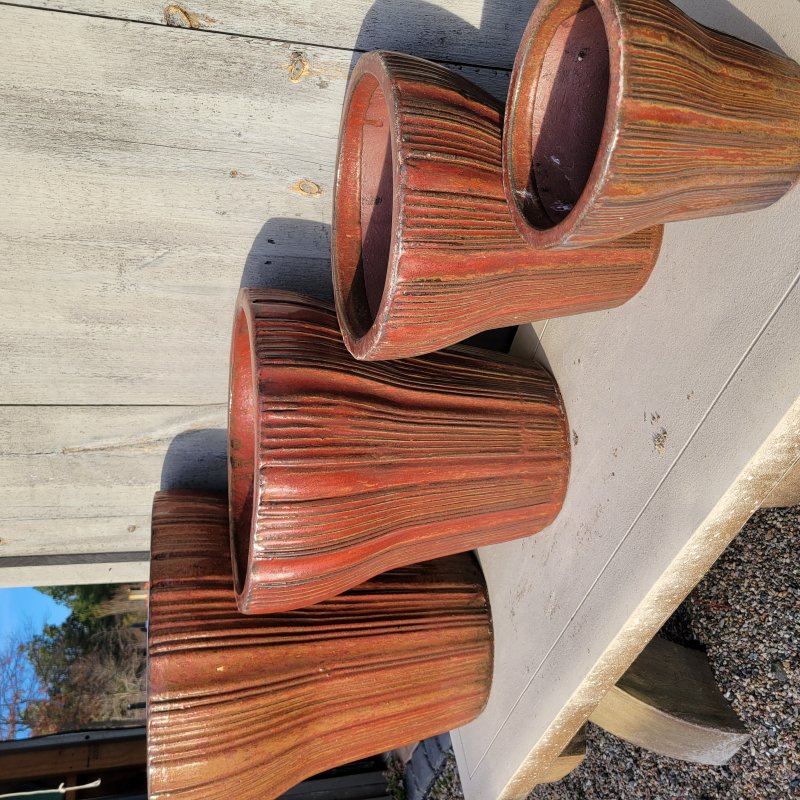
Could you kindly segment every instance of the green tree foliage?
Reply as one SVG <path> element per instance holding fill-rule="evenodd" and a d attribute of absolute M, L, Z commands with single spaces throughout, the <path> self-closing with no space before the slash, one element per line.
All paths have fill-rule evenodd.
<path fill-rule="evenodd" d="M 127 718 L 129 704 L 141 702 L 144 695 L 145 651 L 143 633 L 131 625 L 127 614 L 110 614 L 101 607 L 112 599 L 119 589 L 117 585 L 49 587 L 38 589 L 68 607 L 71 613 L 61 625 L 46 625 L 40 633 L 29 632 L 0 654 L 0 738 L 13 738 L 23 734 L 40 735 L 81 729 Z"/>
<path fill-rule="evenodd" d="M 83 622 L 73 613 L 63 624 L 46 626 L 42 633 L 32 638 L 26 647 L 27 654 L 46 697 L 28 704 L 23 713 L 24 724 L 36 735 L 84 728 L 93 724 L 125 717 L 128 703 L 139 700 L 143 690 L 145 656 L 140 639 L 132 627 L 122 624 L 119 618 L 111 617 Z"/>
<path fill-rule="evenodd" d="M 118 587 L 114 584 L 98 584 L 96 585 L 74 585 L 47 587 L 36 587 L 37 590 L 70 609 L 73 615 L 79 620 L 86 623 L 96 617 L 98 606 L 105 601 L 113 597 Z"/>

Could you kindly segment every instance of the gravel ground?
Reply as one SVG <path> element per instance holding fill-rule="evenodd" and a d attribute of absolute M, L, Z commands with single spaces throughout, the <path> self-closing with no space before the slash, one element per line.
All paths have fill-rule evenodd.
<path fill-rule="evenodd" d="M 587 738 L 587 756 L 582 765 L 559 783 L 537 787 L 528 800 L 781 800 L 800 797 L 800 618 L 800 562 L 796 556 L 800 538 L 800 506 L 792 509 L 770 509 L 757 512 L 693 593 L 667 623 L 661 634 L 674 641 L 705 648 L 718 683 L 751 734 L 751 740 L 725 767 L 710 767 L 681 762 L 641 750 L 590 725 Z M 463 797 L 452 755 L 426 800 L 459 800 Z"/>

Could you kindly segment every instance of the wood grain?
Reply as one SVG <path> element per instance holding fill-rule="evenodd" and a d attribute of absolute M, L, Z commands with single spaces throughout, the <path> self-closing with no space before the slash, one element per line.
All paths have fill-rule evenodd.
<path fill-rule="evenodd" d="M 226 473 L 225 405 L 198 407 L 66 407 L 0 406 L 0 557 L 15 557 L 140 551 L 146 555 L 149 545 L 149 519 L 153 492 L 163 486 L 225 489 Z"/>
<path fill-rule="evenodd" d="M 8 268 L 0 271 L 0 314 L 3 319 L 0 402 L 8 404 L 189 405 L 226 402 L 230 314 L 239 285 L 268 285 L 330 298 L 330 204 L 339 120 L 352 55 L 345 51 L 48 12 L 3 5 L 0 14 L 5 37 L 1 58 L 4 79 L 0 94 L 0 181 L 7 190 L 0 208 L 0 259 Z M 504 94 L 507 73 L 464 68 L 471 77 Z M 301 59 L 308 69 L 294 81 L 290 72 Z"/>
<path fill-rule="evenodd" d="M 374 52 L 361 57 L 352 75 L 342 119 L 335 192 L 335 215 L 332 238 L 332 263 L 337 310 L 347 348 L 359 359 L 399 358 L 433 351 L 490 328 L 608 308 L 624 303 L 643 286 L 657 260 L 662 232 L 660 226 L 648 229 L 611 244 L 576 252 L 552 254 L 532 250 L 521 238 L 510 217 L 502 183 L 501 135 L 502 106 L 475 85 L 434 63 L 396 53 Z M 378 126 L 389 127 L 384 136 L 391 147 L 391 179 L 372 188 L 363 183 L 363 174 L 387 168 L 380 153 L 366 150 Z M 375 212 L 365 214 L 365 203 L 391 210 L 391 222 L 365 238 L 364 226 L 375 227 Z M 386 112 L 376 118 L 373 103 L 380 98 Z M 384 248 L 377 247 L 376 238 L 383 236 Z"/>
<path fill-rule="evenodd" d="M 255 613 L 298 607 L 322 600 L 388 569 L 534 533 L 553 521 L 563 502 L 569 474 L 569 443 L 566 419 L 556 385 L 543 369 L 497 354 L 465 347 L 394 362 L 358 362 L 347 353 L 331 306 L 290 293 L 242 289 L 235 322 L 231 357 L 230 454 L 229 481 L 238 598 L 241 611 Z"/>
<path fill-rule="evenodd" d="M 121 553 L 87 553 L 69 556 L 47 555 L 24 557 L 10 557 L 0 558 L 0 587 L 20 587 L 132 582 L 145 581 L 148 574 L 149 550 Z M 50 528 L 54 530 L 63 529 L 69 524 L 54 520 Z"/>
<path fill-rule="evenodd" d="M 658 223 L 751 211 L 770 205 L 783 196 L 800 177 L 800 65 L 786 57 L 700 25 L 666 0 L 541 0 L 529 21 L 515 62 L 506 117 L 504 148 L 506 190 L 515 223 L 528 242 L 537 247 L 559 249 L 599 244 Z M 553 158 L 561 171 L 583 158 L 576 150 L 588 123 L 581 112 L 581 98 L 593 90 L 573 78 L 576 71 L 583 68 L 585 82 L 594 82 L 594 91 L 606 92 L 593 63 L 608 57 L 611 79 L 602 133 L 588 180 L 577 170 L 568 196 L 561 196 L 536 165 Z M 593 42 L 592 26 L 605 28 L 607 54 Z M 566 28 L 588 14 L 596 15 L 593 23 Z M 569 212 L 553 219 L 553 203 Z M 541 93 L 551 93 L 550 102 L 540 109 Z M 543 151 L 539 139 L 553 139 Z"/>
<path fill-rule="evenodd" d="M 701 764 L 720 765 L 727 763 L 749 739 L 749 733 L 719 689 L 707 658 L 703 652 L 687 648 L 657 637 L 652 640 L 592 713 L 590 720 L 611 733 L 638 746 L 672 758 Z"/>
<path fill-rule="evenodd" d="M 229 553 L 227 508 L 224 498 L 188 492 L 159 492 L 154 502 L 148 669 L 148 753 L 150 798 L 204 799 L 234 795 L 241 800 L 270 800 L 311 774 L 464 724 L 478 714 L 488 696 L 492 667 L 492 635 L 485 585 L 472 555 L 460 555 L 395 570 L 377 577 L 333 600 L 298 611 L 264 616 L 243 616 L 236 609 Z"/>
<path fill-rule="evenodd" d="M 489 3 L 478 0 L 341 0 L 334 5 L 324 0 L 271 0 L 268 9 L 258 0 L 194 0 L 172 4 L 164 0 L 39 0 L 36 5 L 42 8 L 181 27 L 199 32 L 227 33 L 348 50 L 390 49 L 441 60 L 511 70 L 516 48 L 530 14 L 530 2 L 526 0 L 499 0 Z M 9 4 L 24 6 L 32 3 L 10 0 Z"/>

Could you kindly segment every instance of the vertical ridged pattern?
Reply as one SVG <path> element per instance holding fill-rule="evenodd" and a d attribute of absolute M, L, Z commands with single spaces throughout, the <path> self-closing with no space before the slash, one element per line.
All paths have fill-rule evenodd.
<path fill-rule="evenodd" d="M 227 507 L 224 499 L 180 490 L 157 493 L 153 509 L 148 670 L 148 763 L 150 798 L 270 800 L 312 774 L 465 724 L 478 714 L 488 697 L 492 667 L 491 625 L 484 582 L 472 556 L 461 555 L 402 568 L 380 576 L 332 600 L 298 611 L 255 617 L 238 614 L 234 597 L 229 551 Z"/>
<path fill-rule="evenodd" d="M 578 205 L 559 230 L 561 247 L 596 245 L 653 224 L 749 211 L 766 207 L 783 196 L 800 176 L 800 66 L 790 59 L 700 25 L 666 0 L 595 0 L 605 17 L 611 52 L 612 88 L 621 80 L 622 95 L 617 114 L 605 135 L 604 144 L 612 150 L 607 166 L 583 192 L 586 198 L 600 187 L 584 210 Z M 539 53 L 546 43 L 537 41 L 546 18 L 574 0 L 546 0 L 537 8 L 526 31 L 517 61 L 527 57 L 528 48 Z M 522 103 L 536 88 L 532 72 L 519 89 Z M 613 18 L 620 31 L 608 31 L 608 18 Z"/>
<path fill-rule="evenodd" d="M 382 76 L 391 88 L 390 107 L 394 108 L 399 179 L 394 187 L 398 234 L 394 262 L 388 271 L 395 274 L 384 313 L 379 312 L 367 337 L 359 337 L 353 286 L 346 284 L 351 271 L 345 265 L 347 213 L 335 220 L 332 252 L 338 311 L 348 348 L 359 358 L 378 359 L 401 358 L 440 349 L 485 329 L 616 306 L 631 298 L 645 283 L 656 261 L 661 242 L 662 228 L 654 227 L 613 243 L 581 251 L 554 254 L 532 249 L 523 241 L 510 215 L 502 183 L 502 106 L 479 88 L 444 67 L 411 56 L 379 51 L 362 56 L 350 81 L 355 85 L 365 75 Z M 340 175 L 336 192 L 336 206 L 359 201 L 347 195 L 352 185 Z M 350 122 L 345 108 L 342 136 L 357 137 L 350 127 L 359 125 L 355 118 Z M 340 163 L 351 163 L 340 149 Z"/>
<path fill-rule="evenodd" d="M 623 47 L 628 57 L 625 73 L 626 101 L 620 125 L 621 136 L 611 164 L 607 189 L 581 241 L 587 243 L 619 235 L 622 214 L 626 231 L 659 222 L 748 211 L 765 207 L 783 196 L 800 174 L 800 67 L 793 61 L 695 23 L 667 0 L 616 0 L 623 26 Z"/>
<path fill-rule="evenodd" d="M 250 333 L 260 387 L 258 398 L 254 530 L 243 524 L 237 536 L 249 537 L 249 564 L 238 564 L 247 577 L 239 602 L 243 611 L 256 612 L 302 606 L 328 597 L 387 569 L 534 533 L 551 522 L 562 506 L 569 473 L 569 443 L 565 416 L 555 383 L 544 370 L 496 354 L 463 348 L 395 362 L 357 362 L 346 351 L 332 310 L 319 302 L 286 293 L 244 289 L 239 302 L 250 310 Z M 239 442 L 231 442 L 231 454 L 240 450 Z"/>

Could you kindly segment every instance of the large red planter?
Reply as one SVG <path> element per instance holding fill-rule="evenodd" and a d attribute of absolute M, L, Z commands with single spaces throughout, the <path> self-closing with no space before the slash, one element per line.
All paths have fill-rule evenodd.
<path fill-rule="evenodd" d="M 405 565 L 535 533 L 555 519 L 567 489 L 570 455 L 567 423 L 557 386 L 545 370 L 501 355 L 464 347 L 393 362 L 357 362 L 346 350 L 331 306 L 286 292 L 244 289 L 238 299 L 232 342 L 229 427 L 229 477 L 230 513 L 237 597 L 242 612 L 256 613 L 295 608 L 324 600 L 381 572 Z"/>
<path fill-rule="evenodd" d="M 514 222 L 529 244 L 539 248 L 570 248 L 596 245 L 657 223 L 760 209 L 778 200 L 800 176 L 800 66 L 790 59 L 701 26 L 665 0 L 540 0 L 526 28 L 514 67 L 506 113 L 504 140 L 505 185 Z"/>
<path fill-rule="evenodd" d="M 304 610 L 256 617 L 240 615 L 235 605 L 229 550 L 227 506 L 223 499 L 182 490 L 157 493 L 154 505 L 148 644 L 148 775 L 151 800 L 204 800 L 227 798 L 239 800 L 271 800 L 312 774 L 465 724 L 479 713 L 488 696 L 492 670 L 491 624 L 484 581 L 471 555 L 460 555 L 402 568 L 379 576 L 341 596 Z"/>
<path fill-rule="evenodd" d="M 482 90 L 444 67 L 411 56 L 375 51 L 361 57 L 350 79 L 341 124 L 332 233 L 332 265 L 337 310 L 347 348 L 359 359 L 390 359 L 430 352 L 490 328 L 617 306 L 632 297 L 648 279 L 660 249 L 662 229 L 656 226 L 613 243 L 581 252 L 552 254 L 532 250 L 519 235 L 509 213 L 502 182 L 501 105 Z"/>

